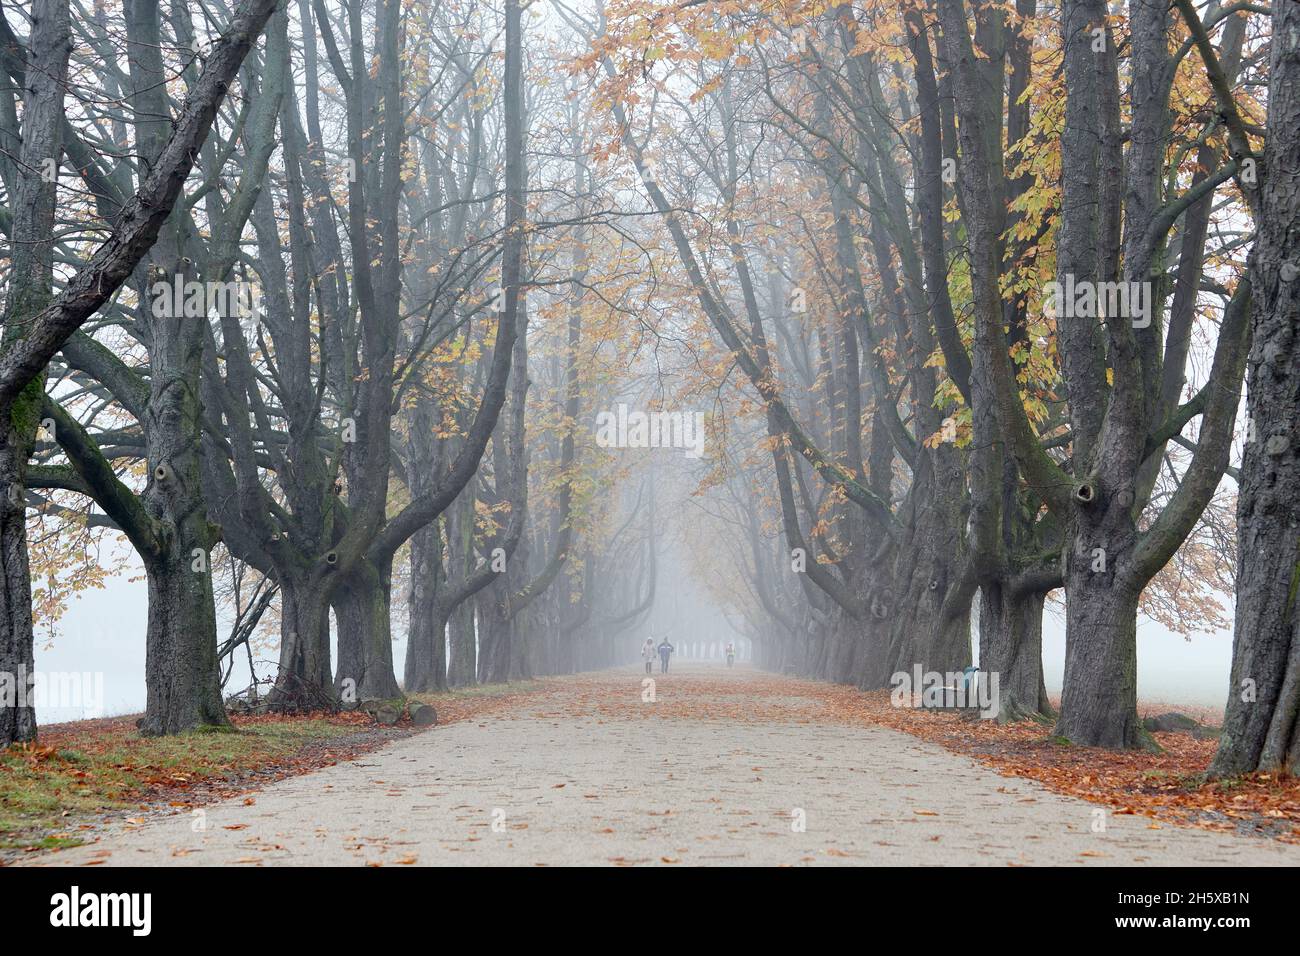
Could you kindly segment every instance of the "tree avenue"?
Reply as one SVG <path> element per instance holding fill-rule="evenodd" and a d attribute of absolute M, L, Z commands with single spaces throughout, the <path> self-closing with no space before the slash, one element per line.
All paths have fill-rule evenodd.
<path fill-rule="evenodd" d="M 996 721 L 1045 720 L 1064 741 L 1122 751 L 1158 747 L 1139 715 L 1138 621 L 1180 633 L 1234 631 L 1226 716 L 1210 774 L 1300 773 L 1298 359 L 1300 184 L 1300 10 L 1295 3 L 914 0 L 848 3 L 758 2 L 279 0 L 97 3 L 29 0 L 0 16 L 0 220 L 4 271 L 0 450 L 0 746 L 35 741 L 37 650 L 73 600 L 133 572 L 145 582 L 143 736 L 228 726 L 230 708 L 301 714 L 636 662 L 649 646 L 718 642 L 675 609 L 682 580 L 708 595 L 759 668 L 876 691 L 948 674 Z M 1044 619 L 1064 621 L 1064 677 L 1044 674 Z M 659 607 L 677 615 L 667 633 L 650 633 Z"/>

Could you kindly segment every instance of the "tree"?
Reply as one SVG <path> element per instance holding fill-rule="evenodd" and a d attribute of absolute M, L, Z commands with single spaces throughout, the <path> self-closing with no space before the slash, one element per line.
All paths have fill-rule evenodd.
<path fill-rule="evenodd" d="M 96 312 L 131 275 L 149 251 L 172 210 L 226 93 L 275 6 L 275 0 L 246 0 L 239 6 L 171 126 L 170 135 L 160 142 L 156 157 L 133 195 L 120 209 L 109 236 L 67 282 L 61 292 L 23 323 L 21 334 L 14 331 L 0 356 L 0 420 L 13 422 L 14 411 L 22 411 L 21 397 L 77 328 Z M 5 513 L 5 615 L 0 621 L 0 670 L 16 675 L 30 659 L 31 609 L 24 531 L 20 513 Z M 0 481 L 9 489 L 10 508 L 22 500 L 23 467 L 36 420 L 30 415 L 36 398 L 29 393 L 25 423 L 18 431 L 0 430 Z M 4 719 L 0 743 L 29 738 L 35 733 L 34 721 L 15 712 Z M 68 41 L 60 39 L 41 51 L 47 58 Z M 55 61 L 47 59 L 43 65 L 55 68 L 52 77 L 60 75 Z M 61 113 L 61 103 L 46 102 L 45 107 Z M 62 22 L 56 5 L 52 10 L 54 23 Z M 43 157 L 40 169 L 47 160 L 58 162 L 59 156 Z"/>
<path fill-rule="evenodd" d="M 29 62 L 23 65 L 23 75 L 28 80 L 23 105 L 22 151 L 20 156 L 15 211 L 10 232 L 13 245 L 12 281 L 5 307 L 0 356 L 7 359 L 27 332 L 27 326 L 49 306 L 53 281 L 54 224 L 57 177 L 47 175 L 48 164 L 59 157 L 63 116 L 62 100 L 71 42 L 67 0 L 43 0 L 34 5 Z M 24 699 L 34 677 L 33 666 L 30 574 L 26 538 L 26 468 L 36 437 L 45 382 L 40 373 L 19 385 L 16 396 L 1 406 L 0 471 L 7 483 L 4 500 L 0 504 L 0 556 L 4 569 L 3 605 L 0 609 L 0 671 L 7 680 L 6 699 L 0 699 L 0 746 L 34 738 L 36 731 L 34 707 L 27 699 L 9 702 L 8 695 L 20 690 Z"/>
<path fill-rule="evenodd" d="M 1295 338 L 1300 307 L 1300 274 L 1294 258 L 1294 235 L 1300 220 L 1300 133 L 1294 120 L 1300 107 L 1300 51 L 1293 39 L 1300 28 L 1300 8 L 1291 3 L 1273 6 L 1265 144 L 1259 171 L 1258 230 L 1249 277 L 1242 279 L 1253 299 L 1246 413 L 1249 425 L 1237 512 L 1239 543 L 1236 610 L 1231 678 L 1220 746 L 1210 767 L 1211 776 L 1226 777 L 1254 771 L 1300 775 L 1300 621 L 1295 604 L 1300 547 L 1296 534 L 1300 465 L 1297 461 L 1298 375 Z"/>

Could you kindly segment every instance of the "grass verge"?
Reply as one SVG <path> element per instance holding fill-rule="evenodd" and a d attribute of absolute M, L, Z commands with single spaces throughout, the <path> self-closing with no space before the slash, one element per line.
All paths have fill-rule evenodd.
<path fill-rule="evenodd" d="M 0 850 L 49 849 L 80 844 L 87 817 L 162 800 L 181 806 L 252 773 L 274 767 L 289 774 L 336 758 L 327 745 L 330 741 L 355 742 L 359 731 L 369 730 L 349 718 L 244 718 L 231 733 L 196 731 L 170 737 L 141 737 L 130 718 L 114 718 L 63 725 L 43 731 L 37 743 L 0 750 Z"/>
<path fill-rule="evenodd" d="M 256 786 L 358 756 L 412 730 L 407 722 L 392 728 L 375 726 L 369 716 L 356 711 L 312 716 L 246 715 L 232 717 L 234 732 L 195 731 L 170 737 L 141 737 L 133 715 L 44 727 L 36 744 L 0 750 L 0 864 L 13 855 L 79 845 L 85 840 L 97 816 L 164 804 L 174 807 L 194 806 L 242 793 Z M 439 725 L 478 718 L 503 710 L 547 687 L 543 681 L 472 686 L 442 693 L 410 695 L 437 710 Z"/>

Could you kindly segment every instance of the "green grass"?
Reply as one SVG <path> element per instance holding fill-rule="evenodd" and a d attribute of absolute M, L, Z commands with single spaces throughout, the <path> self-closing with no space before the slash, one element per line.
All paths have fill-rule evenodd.
<path fill-rule="evenodd" d="M 177 787 L 181 792 L 190 783 L 262 766 L 293 755 L 310 743 L 355 733 L 358 727 L 319 720 L 283 721 L 252 724 L 240 730 L 217 733 L 200 730 L 169 737 L 141 737 L 129 724 L 119 720 L 100 724 L 91 723 L 53 732 L 51 745 L 28 748 L 12 747 L 0 752 L 0 849 L 49 848 L 79 844 L 75 832 L 62 832 L 93 814 L 130 807 L 143 795 L 159 788 Z"/>

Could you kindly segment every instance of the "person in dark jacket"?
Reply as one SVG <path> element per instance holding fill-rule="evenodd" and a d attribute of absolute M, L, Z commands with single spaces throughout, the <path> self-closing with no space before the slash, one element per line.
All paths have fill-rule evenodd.
<path fill-rule="evenodd" d="M 668 673 L 669 659 L 675 648 L 665 637 L 662 642 L 658 645 L 657 650 L 660 658 L 661 666 L 661 673 Z"/>

